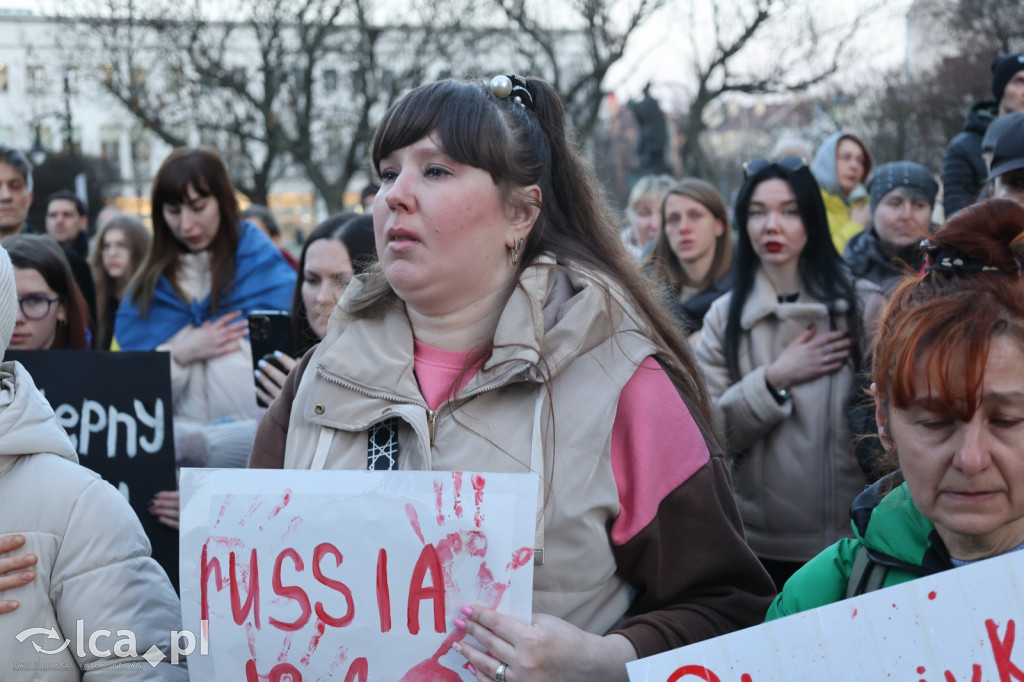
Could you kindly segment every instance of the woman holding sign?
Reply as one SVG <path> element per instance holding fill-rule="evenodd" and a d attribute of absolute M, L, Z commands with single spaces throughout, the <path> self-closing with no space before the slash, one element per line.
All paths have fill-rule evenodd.
<path fill-rule="evenodd" d="M 772 619 L 831 603 L 867 590 L 892 585 L 990 557 L 1024 549 L 1024 256 L 1024 208 L 1009 200 L 993 199 L 959 211 L 930 241 L 924 273 L 908 277 L 896 288 L 883 315 L 874 352 L 875 402 L 879 436 L 889 459 L 900 470 L 876 483 L 857 498 L 851 512 L 857 536 L 827 548 L 792 577 L 768 613 Z"/>
<path fill-rule="evenodd" d="M 577 155 L 567 134 L 562 103 L 549 84 L 533 78 L 498 76 L 488 82 L 445 81 L 417 87 L 389 109 L 375 134 L 371 157 L 382 184 L 372 207 L 379 265 L 350 283 L 320 345 L 300 362 L 260 425 L 251 465 L 308 469 L 385 469 L 537 473 L 543 481 L 543 532 L 535 549 L 533 626 L 478 604 L 453 605 L 452 623 L 484 645 L 456 644 L 478 680 L 625 680 L 625 662 L 744 627 L 755 621 L 773 587 L 744 541 L 708 399 L 693 359 L 617 236 L 592 172 Z"/>

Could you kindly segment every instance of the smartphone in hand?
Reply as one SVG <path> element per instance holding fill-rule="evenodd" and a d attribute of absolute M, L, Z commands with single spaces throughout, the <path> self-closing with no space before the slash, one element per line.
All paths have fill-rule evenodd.
<path fill-rule="evenodd" d="M 258 310 L 248 314 L 248 321 L 254 371 L 258 368 L 259 360 L 265 360 L 274 365 L 283 372 L 288 373 L 277 361 L 274 356 L 275 350 L 292 356 L 290 317 L 288 311 L 278 310 Z M 257 395 L 257 402 L 260 407 L 268 406 Z"/>

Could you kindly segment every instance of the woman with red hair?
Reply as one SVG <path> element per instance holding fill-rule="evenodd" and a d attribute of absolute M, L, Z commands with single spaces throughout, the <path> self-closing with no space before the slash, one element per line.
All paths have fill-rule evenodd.
<path fill-rule="evenodd" d="M 884 587 L 1024 548 L 1024 245 L 1024 208 L 1012 201 L 995 199 L 961 210 L 937 233 L 928 248 L 928 264 L 921 275 L 907 277 L 895 291 L 883 315 L 874 350 L 875 403 L 880 440 L 895 471 L 861 493 L 851 508 L 856 538 L 841 540 L 820 554 L 792 577 L 767 613 L 770 619 L 821 606 L 864 591 L 870 579 L 874 587 Z M 851 580 L 857 560 L 868 567 Z"/>

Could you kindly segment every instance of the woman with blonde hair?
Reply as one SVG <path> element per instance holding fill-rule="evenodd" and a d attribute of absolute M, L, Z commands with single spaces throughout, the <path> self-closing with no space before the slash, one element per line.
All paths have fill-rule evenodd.
<path fill-rule="evenodd" d="M 631 189 L 628 200 L 626 214 L 628 224 L 621 234 L 622 241 L 630 252 L 638 259 L 643 257 L 650 246 L 657 238 L 662 228 L 661 205 L 666 192 L 674 181 L 669 175 L 647 175 L 640 178 Z"/>

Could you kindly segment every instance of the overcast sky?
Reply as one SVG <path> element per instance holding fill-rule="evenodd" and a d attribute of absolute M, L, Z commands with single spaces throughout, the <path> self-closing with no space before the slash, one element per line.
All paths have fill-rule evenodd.
<path fill-rule="evenodd" d="M 610 70 L 604 85 L 623 101 L 637 97 L 647 82 L 654 82 L 653 94 L 671 108 L 673 98 L 684 102 L 692 92 L 692 51 L 689 33 L 696 30 L 698 35 L 709 35 L 707 17 L 699 14 L 691 18 L 686 0 L 667 0 L 666 7 L 637 32 L 628 49 L 625 57 Z M 906 45 L 906 14 L 913 0 L 887 0 L 882 8 L 873 13 L 856 41 L 859 57 L 844 77 L 856 77 L 856 72 L 882 71 L 904 61 Z M 842 22 L 867 6 L 882 4 L 877 0 L 851 0 L 823 3 L 812 0 L 794 0 L 797 5 L 806 2 L 821 12 L 823 22 Z M 30 10 L 41 15 L 53 5 L 53 0 L 0 0 L 0 9 Z M 750 58 L 755 60 L 762 57 L 755 51 Z M 729 4 L 720 0 L 710 0 L 723 6 Z M 705 1 L 700 5 L 709 7 L 709 2 Z M 551 7 L 545 1 L 540 6 Z M 824 45 L 821 52 L 828 52 Z"/>
<path fill-rule="evenodd" d="M 632 42 L 625 57 L 610 70 L 605 85 L 622 99 L 631 99 L 639 95 L 648 80 L 655 84 L 652 89 L 660 99 L 671 98 L 673 89 L 685 97 L 692 93 L 692 79 L 689 74 L 692 67 L 691 48 L 688 31 L 692 30 L 689 17 L 678 8 L 678 0 L 669 0 L 669 4 L 656 19 L 642 27 L 637 40 Z M 857 73 L 877 72 L 903 63 L 906 47 L 906 14 L 913 0 L 894 0 L 870 14 L 854 45 L 860 56 L 845 77 L 856 77 Z M 852 16 L 866 7 L 878 4 L 878 0 L 850 0 L 846 2 L 813 3 L 831 20 L 841 21 Z M 767 57 L 771 55 L 757 55 L 752 58 Z M 823 44 L 822 53 L 828 52 Z M 706 27 L 701 31 L 708 34 Z"/>

